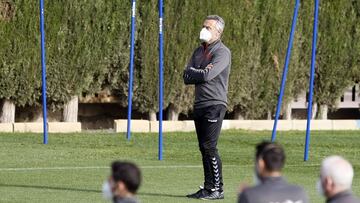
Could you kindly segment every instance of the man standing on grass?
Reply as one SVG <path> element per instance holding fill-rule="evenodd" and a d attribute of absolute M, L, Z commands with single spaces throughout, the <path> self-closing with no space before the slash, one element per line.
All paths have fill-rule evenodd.
<path fill-rule="evenodd" d="M 231 63 L 231 51 L 222 43 L 221 38 L 225 25 L 225 21 L 219 16 L 215 15 L 211 15 L 206 17 L 200 34 L 201 46 L 195 50 L 184 72 L 183 78 L 186 85 L 192 84 L 195 85 L 195 97 L 194 110 L 193 114 L 199 146 L 202 157 L 204 176 L 204 187 L 200 187 L 200 190 L 193 194 L 186 195 L 190 198 L 212 200 L 223 199 L 224 197 L 222 174 L 222 163 L 217 148 L 217 144 L 226 110 L 227 104 L 228 81 Z"/>
<path fill-rule="evenodd" d="M 317 186 L 318 192 L 322 195 L 326 197 L 326 203 L 360 203 L 360 200 L 352 194 L 351 189 L 354 174 L 354 170 L 349 162 L 343 158 L 339 156 L 331 156 L 324 159 L 321 166 L 320 177 Z"/>

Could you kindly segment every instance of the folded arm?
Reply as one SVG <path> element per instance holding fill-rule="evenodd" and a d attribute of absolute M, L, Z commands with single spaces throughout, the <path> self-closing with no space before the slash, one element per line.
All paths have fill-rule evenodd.
<path fill-rule="evenodd" d="M 189 66 L 185 69 L 183 77 L 184 79 L 185 84 L 195 84 L 207 82 L 211 80 L 221 73 L 229 64 L 230 62 L 230 57 L 229 53 L 226 52 L 226 50 L 221 50 L 216 54 L 215 54 L 212 60 L 211 64 L 210 64 L 204 69 L 197 69 L 190 66 Z"/>

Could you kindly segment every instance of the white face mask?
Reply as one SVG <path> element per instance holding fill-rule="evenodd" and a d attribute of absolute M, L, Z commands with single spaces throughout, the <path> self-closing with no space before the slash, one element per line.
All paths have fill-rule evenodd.
<path fill-rule="evenodd" d="M 106 181 L 103 183 L 102 190 L 103 198 L 107 200 L 111 200 L 113 199 L 113 195 L 110 183 L 108 182 L 110 181 Z"/>
<path fill-rule="evenodd" d="M 212 36 L 211 32 L 206 29 L 207 28 L 203 28 L 200 33 L 200 40 L 203 42 L 209 43 L 212 37 Z"/>
<path fill-rule="evenodd" d="M 321 196 L 324 196 L 324 191 L 321 180 L 320 178 L 317 182 L 316 187 L 316 188 L 318 192 Z"/>

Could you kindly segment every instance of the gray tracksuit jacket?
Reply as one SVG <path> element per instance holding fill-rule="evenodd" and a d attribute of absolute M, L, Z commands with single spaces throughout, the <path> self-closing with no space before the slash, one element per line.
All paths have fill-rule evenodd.
<path fill-rule="evenodd" d="M 239 196 L 238 203 L 309 203 L 308 197 L 304 190 L 300 187 L 295 185 L 291 185 L 287 183 L 283 177 L 268 177 L 264 178 L 261 184 L 244 190 Z"/>
<path fill-rule="evenodd" d="M 127 197 L 125 198 L 115 198 L 113 202 L 116 203 L 140 203 L 137 198 L 133 197 Z"/>
<path fill-rule="evenodd" d="M 188 85 L 193 83 L 195 86 L 195 97 L 194 108 L 202 108 L 210 106 L 215 105 L 221 104 L 227 106 L 227 99 L 228 83 L 230 71 L 231 63 L 231 53 L 229 49 L 219 40 L 209 45 L 204 44 L 196 49 L 193 54 L 185 70 L 183 75 L 184 83 Z M 210 63 L 214 66 L 211 68 L 206 68 Z"/>
<path fill-rule="evenodd" d="M 329 203 L 360 203 L 360 200 L 356 197 L 353 195 L 351 191 L 347 191 L 336 194 L 334 197 L 333 197 L 327 200 L 326 202 Z"/>

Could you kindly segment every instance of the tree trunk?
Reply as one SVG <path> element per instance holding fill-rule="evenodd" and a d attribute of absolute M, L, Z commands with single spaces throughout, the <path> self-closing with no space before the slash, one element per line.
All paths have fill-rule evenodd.
<path fill-rule="evenodd" d="M 11 100 L 5 99 L 4 99 L 2 103 L 2 105 L 0 111 L 0 123 L 14 123 L 15 121 L 15 104 Z"/>
<path fill-rule="evenodd" d="M 269 109 L 269 111 L 267 111 L 267 120 L 272 120 L 272 113 Z"/>
<path fill-rule="evenodd" d="M 286 103 L 286 106 L 284 114 L 284 119 L 287 120 L 291 120 L 292 118 L 292 106 L 290 101 L 287 105 Z"/>
<path fill-rule="evenodd" d="M 152 110 L 150 110 L 149 115 L 149 120 L 152 121 L 156 121 L 157 120 L 156 116 L 156 112 Z"/>
<path fill-rule="evenodd" d="M 35 106 L 32 112 L 32 116 L 33 116 L 31 120 L 30 118 L 30 122 L 43 122 L 43 110 L 42 106 Z"/>
<path fill-rule="evenodd" d="M 328 111 L 328 106 L 326 105 L 320 105 L 319 110 L 318 108 L 317 119 L 323 120 L 327 120 L 329 118 L 327 117 Z"/>
<path fill-rule="evenodd" d="M 318 107 L 317 103 L 314 103 L 312 107 L 312 119 L 315 119 L 317 114 L 318 108 Z"/>
<path fill-rule="evenodd" d="M 244 120 L 244 116 L 242 114 L 240 110 L 234 110 L 234 119 L 237 120 Z"/>
<path fill-rule="evenodd" d="M 176 110 L 174 106 L 175 105 L 170 104 L 168 110 L 167 114 L 168 112 L 167 118 L 168 116 L 168 120 L 174 121 L 178 121 L 179 114 Z"/>
<path fill-rule="evenodd" d="M 64 105 L 63 114 L 63 121 L 66 122 L 77 122 L 78 116 L 78 97 L 74 95 L 68 103 Z"/>

